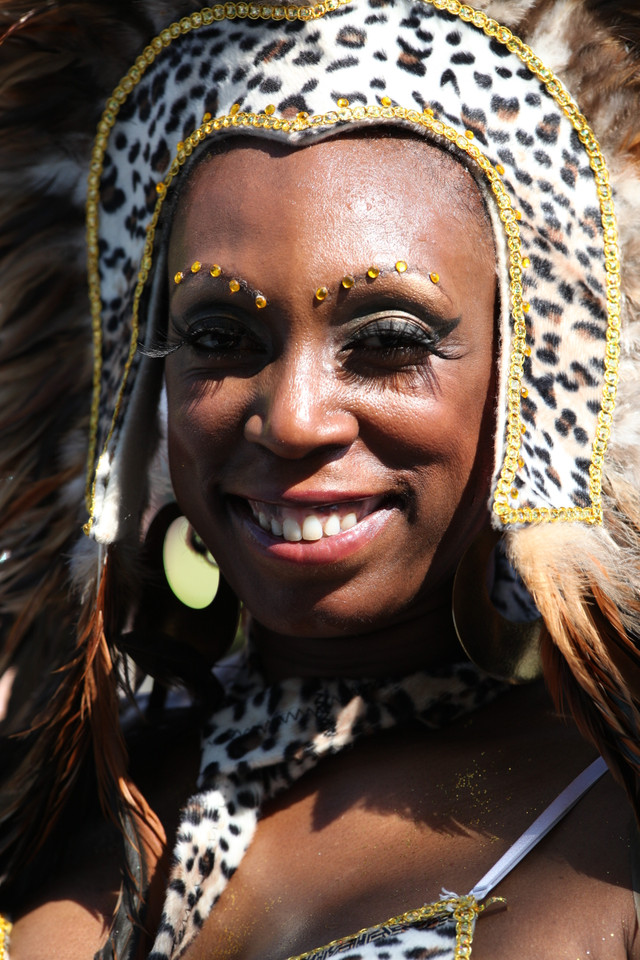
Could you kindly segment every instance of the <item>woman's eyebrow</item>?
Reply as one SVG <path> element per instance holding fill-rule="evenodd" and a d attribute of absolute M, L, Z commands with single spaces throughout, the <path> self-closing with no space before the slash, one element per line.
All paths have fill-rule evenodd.
<path fill-rule="evenodd" d="M 223 289 L 230 294 L 242 293 L 252 299 L 259 310 L 267 306 L 267 299 L 259 289 L 255 288 L 239 275 L 225 270 L 216 262 L 206 266 L 196 259 L 188 269 L 176 272 L 173 277 L 172 287 L 179 287 L 184 283 L 197 276 L 206 275 L 205 278 L 219 283 L 218 289 Z"/>

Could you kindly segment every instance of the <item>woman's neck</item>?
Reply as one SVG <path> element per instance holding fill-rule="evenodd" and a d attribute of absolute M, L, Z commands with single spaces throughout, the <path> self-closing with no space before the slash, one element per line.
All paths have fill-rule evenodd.
<path fill-rule="evenodd" d="M 466 659 L 455 634 L 449 603 L 415 614 L 411 618 L 355 635 L 323 637 L 306 637 L 283 635 L 254 621 L 251 630 L 252 641 L 267 681 L 273 682 L 293 676 L 304 677 L 377 677 L 406 675 L 420 670 L 433 668 L 443 664 Z"/>

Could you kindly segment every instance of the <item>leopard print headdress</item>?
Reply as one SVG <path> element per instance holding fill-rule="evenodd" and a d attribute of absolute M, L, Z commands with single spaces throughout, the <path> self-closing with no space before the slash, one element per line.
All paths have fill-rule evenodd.
<path fill-rule="evenodd" d="M 99 124 L 89 184 L 88 223 L 89 271 L 96 346 L 96 374 L 87 498 L 92 536 L 107 543 L 121 538 L 123 517 L 138 517 L 140 489 L 131 488 L 129 477 L 144 475 L 148 453 L 142 420 L 148 413 L 151 367 L 135 349 L 149 335 L 146 312 L 163 210 L 189 158 L 229 133 L 266 137 L 299 144 L 347 129 L 389 123 L 415 130 L 460 158 L 473 172 L 487 196 L 496 234 L 502 304 L 500 383 L 492 509 L 496 526 L 575 521 L 602 522 L 602 472 L 612 428 L 621 359 L 622 305 L 618 232 L 609 172 L 597 138 L 568 89 L 555 73 L 557 50 L 549 63 L 500 22 L 455 0 L 347 0 L 324 0 L 312 7 L 239 2 L 205 8 L 166 25 L 141 53 L 113 93 Z"/>

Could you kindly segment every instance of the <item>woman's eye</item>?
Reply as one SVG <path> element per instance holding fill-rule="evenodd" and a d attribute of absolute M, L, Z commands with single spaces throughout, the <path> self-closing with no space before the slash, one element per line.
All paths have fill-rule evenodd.
<path fill-rule="evenodd" d="M 254 333 L 238 320 L 225 318 L 221 320 L 209 319 L 198 322 L 184 330 L 177 330 L 182 345 L 190 347 L 201 356 L 214 360 L 238 362 L 247 359 L 252 360 L 265 353 L 266 347 Z"/>
<path fill-rule="evenodd" d="M 350 338 L 345 348 L 353 359 L 358 355 L 364 355 L 372 362 L 379 362 L 383 363 L 394 362 L 399 365 L 415 363 L 437 352 L 441 337 L 417 321 L 396 317 L 385 317 L 373 320 L 364 325 Z"/>

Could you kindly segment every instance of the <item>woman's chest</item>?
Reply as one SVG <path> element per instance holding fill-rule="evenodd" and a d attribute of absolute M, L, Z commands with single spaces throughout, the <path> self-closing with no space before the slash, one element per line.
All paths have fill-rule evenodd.
<path fill-rule="evenodd" d="M 250 848 L 186 957 L 219 960 L 279 960 L 308 951 L 438 899 L 443 887 L 465 895 L 541 811 L 590 760 L 591 750 L 560 726 L 555 739 L 542 722 L 536 738 L 504 737 L 479 750 L 482 731 L 468 727 L 467 748 L 443 736 L 436 746 L 421 734 L 381 736 L 329 761 L 267 807 Z M 474 939 L 473 960 L 512 960 L 516 944 L 519 958 L 625 959 L 635 930 L 627 836 L 628 817 L 624 798 L 607 776 L 568 817 L 494 892 L 507 900 L 481 914 Z M 454 950 L 455 924 L 442 939 L 416 930 L 390 942 L 358 943 L 357 956 L 365 960 L 411 956 L 442 956 L 427 950 Z"/>

